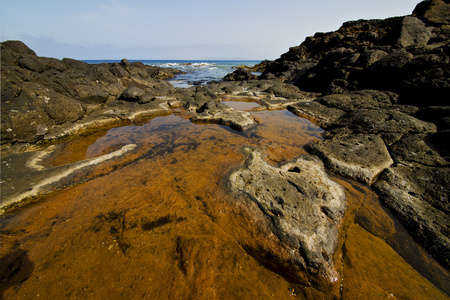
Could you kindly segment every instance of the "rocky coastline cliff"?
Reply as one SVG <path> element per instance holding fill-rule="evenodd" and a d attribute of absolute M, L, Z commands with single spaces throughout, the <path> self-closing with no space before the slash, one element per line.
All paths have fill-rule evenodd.
<path fill-rule="evenodd" d="M 226 176 L 226 185 L 231 194 L 250 202 L 282 246 L 278 250 L 266 249 L 258 258 L 286 274 L 296 282 L 330 291 L 339 279 L 339 269 L 335 265 L 335 253 L 340 246 L 340 231 L 345 226 L 346 202 L 344 188 L 329 178 L 325 170 L 360 182 L 374 189 L 383 203 L 399 220 L 415 240 L 445 268 L 450 269 L 450 206 L 448 197 L 450 186 L 450 151 L 447 140 L 450 132 L 450 1 L 432 0 L 419 3 L 411 15 L 380 20 L 362 20 L 346 22 L 337 31 L 315 34 L 274 61 L 264 61 L 254 69 L 263 72 L 258 76 L 248 69 L 241 68 L 226 76 L 223 81 L 186 88 L 174 88 L 166 79 L 173 77 L 181 71 L 149 66 L 124 59 L 119 63 L 91 65 L 77 60 L 39 57 L 21 41 L 1 42 L 1 117 L 2 183 L 14 189 L 2 189 L 2 210 L 7 211 L 35 197 L 85 181 L 83 173 L 68 180 L 30 188 L 29 182 L 21 183 L 20 176 L 11 165 L 16 161 L 21 161 L 23 152 L 36 145 L 52 145 L 79 135 L 88 135 L 106 127 L 133 123 L 151 117 L 171 114 L 174 109 L 182 109 L 192 122 L 221 124 L 245 133 L 260 125 L 261 121 L 245 111 L 234 110 L 222 102 L 238 98 L 259 103 L 261 110 L 285 109 L 324 128 L 324 139 L 313 141 L 304 147 L 310 153 L 277 168 L 267 163 L 265 158 L 255 149 L 245 149 L 247 161 Z M 118 157 L 124 152 L 139 153 L 136 145 L 127 145 L 112 154 Z M 248 253 L 257 252 L 259 246 L 245 248 Z M 30 168 L 28 163 L 18 162 L 21 167 Z M 90 163 L 84 160 L 83 168 Z"/>

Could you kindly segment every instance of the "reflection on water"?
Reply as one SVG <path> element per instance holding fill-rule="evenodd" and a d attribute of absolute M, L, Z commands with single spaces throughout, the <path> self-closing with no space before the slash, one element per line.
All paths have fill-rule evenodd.
<path fill-rule="evenodd" d="M 259 148 L 269 163 L 280 164 L 305 153 L 302 146 L 310 141 L 321 138 L 322 130 L 308 121 L 282 110 L 250 112 L 262 124 L 241 134 L 224 126 L 193 124 L 181 113 L 163 117 L 157 117 L 145 124 L 120 127 L 59 145 L 55 157 L 47 158 L 46 165 L 66 163 L 112 152 L 126 144 L 134 143 L 146 151 L 141 158 L 106 175 L 54 194 L 6 219 L 2 231 L 1 257 L 19 245 L 35 268 L 28 279 L 4 291 L 4 298 L 29 298 L 39 296 L 47 299 L 70 298 L 130 298 L 147 297 L 155 299 L 259 299 L 300 297 L 312 299 L 338 297 L 349 299 L 395 297 L 399 298 L 446 299 L 445 295 L 414 269 L 411 264 L 418 270 L 429 265 L 427 277 L 443 290 L 448 284 L 448 273 L 438 265 L 398 228 L 398 223 L 380 205 L 374 193 L 366 186 L 335 177 L 347 190 L 348 208 L 342 229 L 340 250 L 335 257 L 342 279 L 332 291 L 321 291 L 292 282 L 267 269 L 244 249 L 259 251 L 279 247 L 279 242 L 250 203 L 232 198 L 228 195 L 224 179 L 232 169 L 242 164 L 245 158 L 243 147 Z M 416 250 L 402 252 L 402 247 Z"/>
<path fill-rule="evenodd" d="M 260 107 L 260 105 L 254 102 L 240 101 L 224 101 L 223 103 L 232 108 L 235 110 L 242 111 L 247 111 Z"/>

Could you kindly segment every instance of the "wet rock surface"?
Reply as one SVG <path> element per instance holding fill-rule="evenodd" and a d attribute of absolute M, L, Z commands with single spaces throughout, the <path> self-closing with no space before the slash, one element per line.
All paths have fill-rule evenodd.
<path fill-rule="evenodd" d="M 333 259 L 338 244 L 339 228 L 345 210 L 346 202 L 344 189 L 328 177 L 321 161 L 313 156 L 303 156 L 290 163 L 285 164 L 277 168 L 270 165 L 262 159 L 260 152 L 251 152 L 244 166 L 231 174 L 229 179 L 231 188 L 236 195 L 242 193 L 251 198 L 270 221 L 271 229 L 280 240 L 291 248 L 294 258 L 303 269 L 320 278 L 333 282 L 339 279 L 335 269 Z M 294 266 L 292 270 L 286 270 L 294 274 L 298 272 Z"/>
<path fill-rule="evenodd" d="M 400 220 L 413 235 L 444 267 L 449 268 L 450 264 L 449 238 L 450 234 L 449 223 L 450 225 L 449 192 L 450 168 L 437 168 L 422 166 L 411 167 L 405 166 L 398 166 L 390 168 L 383 172 L 379 181 L 374 185 L 384 203 L 398 216 Z"/>

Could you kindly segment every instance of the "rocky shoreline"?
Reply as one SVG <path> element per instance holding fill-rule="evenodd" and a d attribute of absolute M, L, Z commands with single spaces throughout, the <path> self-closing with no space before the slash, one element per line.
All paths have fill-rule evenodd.
<path fill-rule="evenodd" d="M 239 69 L 220 82 L 183 89 L 174 87 L 164 79 L 174 77 L 179 71 L 148 66 L 123 60 L 118 64 L 91 65 L 71 59 L 61 60 L 39 57 L 21 41 L 10 41 L 1 43 L 2 107 L 2 170 L 19 153 L 31 145 L 51 143 L 79 134 L 86 134 L 104 127 L 134 122 L 146 117 L 167 114 L 178 108 L 185 110 L 192 122 L 223 124 L 240 131 L 250 130 L 260 123 L 247 112 L 233 110 L 221 102 L 236 99 L 258 102 L 263 109 L 287 109 L 299 116 L 311 120 L 325 129 L 324 139 L 306 145 L 313 158 L 300 158 L 278 170 L 266 164 L 256 152 L 252 152 L 243 167 L 231 175 L 229 180 L 232 191 L 254 201 L 271 222 L 273 231 L 283 243 L 297 252 L 290 258 L 312 274 L 328 281 L 336 280 L 333 257 L 337 244 L 341 218 L 346 208 L 340 187 L 329 182 L 322 165 L 333 172 L 373 186 L 383 202 L 398 218 L 416 240 L 446 268 L 450 268 L 450 208 L 449 204 L 450 170 L 448 140 L 450 129 L 448 98 L 450 90 L 450 5 L 448 1 L 434 0 L 421 2 L 411 15 L 383 20 L 364 20 L 347 22 L 336 32 L 318 33 L 272 62 L 262 62 L 264 70 L 258 78 L 251 70 Z M 2 208 L 17 201 L 26 200 L 26 184 L 2 202 Z M 311 213 L 303 215 L 292 209 L 299 194 L 303 195 L 304 208 Z M 2 177 L 3 185 L 11 185 L 19 175 L 6 172 Z M 321 231 L 312 242 L 310 237 L 317 220 L 321 220 Z M 320 173 L 322 178 L 303 186 L 299 183 Z M 294 219 L 310 219 L 302 229 Z M 313 174 L 303 172 L 303 168 L 320 171 Z M 46 187 L 50 192 L 54 187 L 53 182 Z M 25 197 L 13 198 L 22 192 Z"/>
<path fill-rule="evenodd" d="M 323 94 L 310 101 L 299 101 L 286 107 L 297 115 L 312 120 L 326 130 L 325 140 L 306 145 L 308 150 L 321 158 L 327 168 L 337 173 L 368 184 L 372 184 L 387 207 L 392 210 L 417 241 L 422 245 L 446 268 L 450 268 L 450 212 L 449 199 L 450 173 L 448 137 L 450 132 L 450 120 L 448 96 L 450 92 L 450 5 L 448 1 L 433 0 L 420 2 L 411 15 L 383 20 L 361 20 L 344 23 L 338 31 L 326 33 L 317 33 L 272 62 L 265 62 L 266 68 L 259 78 L 289 82 L 303 90 Z M 228 80 L 253 79 L 252 74 L 247 70 L 237 70 L 234 77 L 229 75 Z"/>

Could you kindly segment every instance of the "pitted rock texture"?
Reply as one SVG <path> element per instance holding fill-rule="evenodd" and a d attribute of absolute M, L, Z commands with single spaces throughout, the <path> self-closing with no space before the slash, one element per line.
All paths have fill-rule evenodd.
<path fill-rule="evenodd" d="M 201 123 L 215 123 L 223 125 L 227 125 L 234 129 L 239 131 L 243 131 L 256 126 L 256 122 L 254 120 L 248 112 L 240 111 L 236 111 L 221 102 L 215 101 L 211 101 L 206 103 L 201 107 L 197 111 L 198 114 L 194 115 L 191 119 L 192 122 Z"/>
<path fill-rule="evenodd" d="M 230 183 L 232 190 L 238 195 L 244 195 L 256 203 L 261 211 L 270 219 L 272 230 L 283 243 L 292 248 L 294 256 L 298 256 L 303 265 L 298 267 L 305 268 L 311 273 L 332 281 L 337 280 L 337 274 L 334 267 L 333 256 L 338 244 L 339 226 L 345 210 L 346 204 L 345 192 L 342 186 L 331 180 L 326 173 L 323 164 L 317 157 L 308 155 L 301 156 L 293 162 L 287 163 L 279 167 L 272 166 L 263 160 L 259 152 L 253 151 L 246 161 L 244 166 L 231 174 Z"/>
<path fill-rule="evenodd" d="M 307 149 L 312 153 L 318 155 L 324 162 L 327 167 L 333 171 L 365 183 L 371 184 L 379 173 L 390 166 L 394 163 L 381 137 L 373 134 L 360 134 L 356 135 L 352 135 L 340 138 L 317 141 L 307 145 Z"/>
<path fill-rule="evenodd" d="M 450 230 L 449 226 L 450 222 L 449 187 L 450 168 L 446 167 L 437 168 L 429 167 L 412 167 L 399 165 L 388 169 L 380 176 L 380 180 L 374 185 L 382 201 L 393 211 L 415 239 L 422 245 L 446 268 L 450 268 Z"/>

